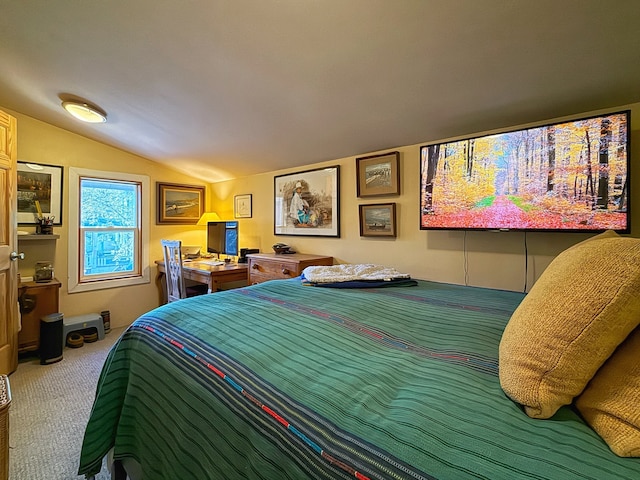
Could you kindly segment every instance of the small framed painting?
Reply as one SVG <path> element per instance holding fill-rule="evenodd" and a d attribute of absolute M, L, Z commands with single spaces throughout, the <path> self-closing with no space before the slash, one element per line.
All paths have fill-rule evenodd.
<path fill-rule="evenodd" d="M 292 173 L 274 177 L 274 235 L 282 235 L 316 236 L 335 237 L 340 237 L 339 200 L 339 165 L 317 169 Z"/>
<path fill-rule="evenodd" d="M 63 166 L 57 166 L 18 161 L 17 166 L 17 210 L 18 224 L 22 225 L 37 224 L 41 223 L 41 219 L 46 219 L 51 225 L 62 225 L 62 199 L 63 177 Z"/>
<path fill-rule="evenodd" d="M 373 204 L 359 205 L 360 236 L 383 237 L 396 237 L 396 203 L 387 203 L 385 204 Z"/>
<path fill-rule="evenodd" d="M 196 224 L 204 212 L 205 198 L 205 186 L 199 186 L 163 183 L 157 182 L 157 224 Z"/>
<path fill-rule="evenodd" d="M 357 197 L 369 197 L 385 195 L 400 195 L 400 187 L 399 152 L 396 151 L 378 155 L 356 158 Z"/>
<path fill-rule="evenodd" d="M 244 194 L 242 195 L 236 195 L 234 198 L 234 218 L 252 218 L 252 194 Z"/>

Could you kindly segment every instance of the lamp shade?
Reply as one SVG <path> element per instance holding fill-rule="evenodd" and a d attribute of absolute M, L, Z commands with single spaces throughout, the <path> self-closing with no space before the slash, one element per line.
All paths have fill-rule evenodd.
<path fill-rule="evenodd" d="M 205 226 L 210 222 L 214 222 L 223 220 L 218 216 L 218 214 L 214 212 L 205 212 L 200 218 L 197 223 L 196 225 L 199 226 Z"/>

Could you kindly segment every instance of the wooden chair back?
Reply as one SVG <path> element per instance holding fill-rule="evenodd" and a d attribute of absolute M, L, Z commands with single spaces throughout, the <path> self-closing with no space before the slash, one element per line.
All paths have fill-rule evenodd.
<path fill-rule="evenodd" d="M 171 302 L 182 299 L 187 297 L 183 272 L 181 241 L 177 240 L 161 240 L 163 252 L 165 268 L 165 277 L 167 298 L 167 302 Z"/>

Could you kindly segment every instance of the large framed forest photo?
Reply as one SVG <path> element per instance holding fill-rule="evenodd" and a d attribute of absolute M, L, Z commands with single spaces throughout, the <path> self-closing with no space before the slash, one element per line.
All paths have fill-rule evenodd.
<path fill-rule="evenodd" d="M 449 142 L 421 146 L 420 229 L 519 230 L 591 232 L 611 230 L 627 234 L 630 230 L 628 174 L 630 170 L 629 147 L 630 111 L 619 112 Z"/>

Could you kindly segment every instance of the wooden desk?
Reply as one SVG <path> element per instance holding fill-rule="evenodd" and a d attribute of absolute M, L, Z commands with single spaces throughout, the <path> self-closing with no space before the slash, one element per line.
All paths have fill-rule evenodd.
<path fill-rule="evenodd" d="M 229 282 L 248 281 L 248 264 L 239 264 L 231 263 L 218 266 L 214 266 L 199 262 L 195 260 L 183 263 L 183 278 L 208 285 L 208 294 L 220 290 L 220 284 Z M 164 301 L 166 301 L 166 295 L 164 292 L 165 285 L 163 279 L 165 272 L 164 260 L 157 260 L 158 275 L 156 281 L 162 283 L 159 283 Z"/>

